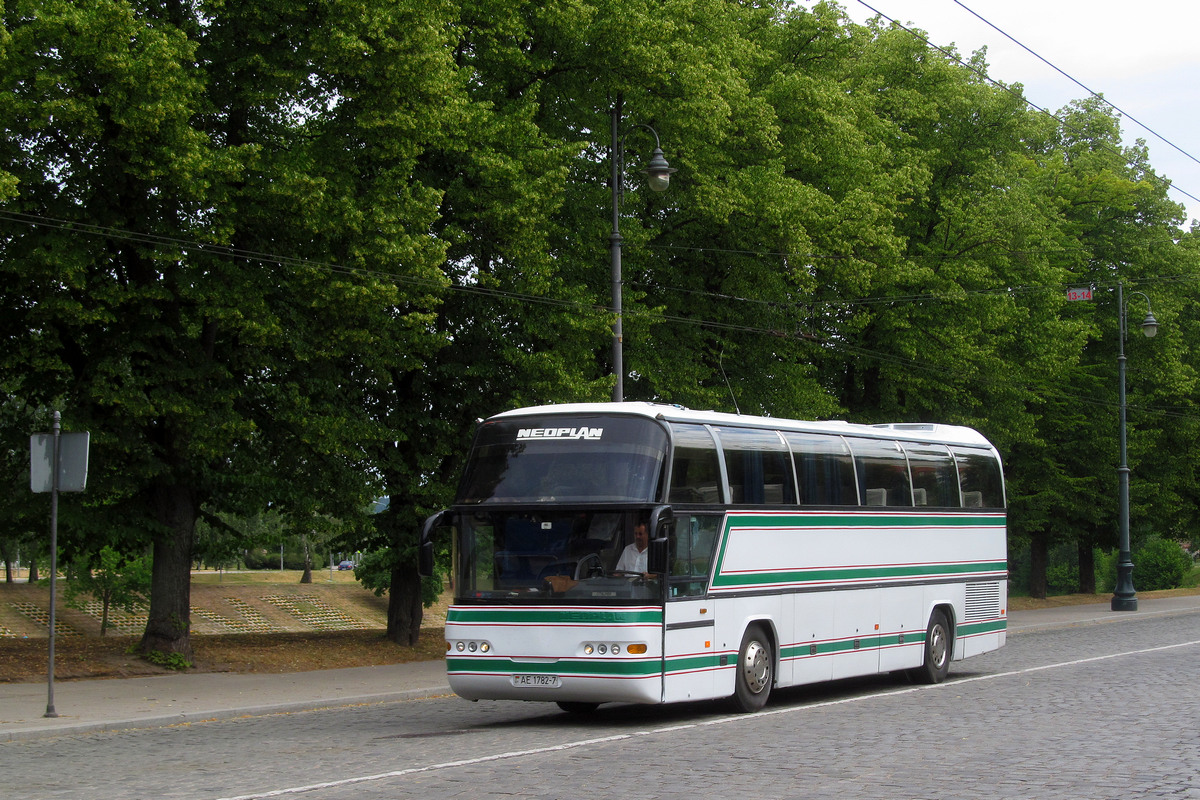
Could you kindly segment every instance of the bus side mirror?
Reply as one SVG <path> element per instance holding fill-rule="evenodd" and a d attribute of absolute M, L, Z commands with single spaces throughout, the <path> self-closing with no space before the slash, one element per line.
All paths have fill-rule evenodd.
<path fill-rule="evenodd" d="M 433 543 L 429 541 L 421 542 L 418 553 L 418 576 L 425 578 L 432 577 L 434 570 L 434 550 Z"/>
<path fill-rule="evenodd" d="M 669 571 L 670 558 L 668 538 L 664 537 L 651 540 L 648 548 L 647 571 L 652 574 L 663 574 Z"/>
<path fill-rule="evenodd" d="M 672 507 L 668 505 L 660 505 L 652 509 L 649 519 L 649 531 L 651 539 L 665 538 L 673 530 L 675 523 L 674 515 Z"/>
<path fill-rule="evenodd" d="M 675 520 L 672 508 L 667 505 L 654 507 L 651 513 L 649 523 L 649 529 L 651 537 L 647 562 L 647 572 L 654 574 L 668 573 L 671 561 L 670 546 L 670 536 L 674 529 Z"/>
<path fill-rule="evenodd" d="M 448 525 L 450 517 L 449 511 L 441 511 L 427 518 L 423 525 L 418 553 L 418 574 L 422 577 L 431 577 L 434 572 L 434 546 L 432 540 L 433 532 L 437 529 Z"/>

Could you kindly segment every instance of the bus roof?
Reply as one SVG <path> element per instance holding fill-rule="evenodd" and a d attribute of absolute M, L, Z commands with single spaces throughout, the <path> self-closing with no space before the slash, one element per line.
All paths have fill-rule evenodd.
<path fill-rule="evenodd" d="M 532 417 L 584 415 L 621 415 L 642 417 L 664 421 L 739 427 L 767 428 L 787 431 L 840 434 L 857 436 L 962 445 L 994 449 L 990 442 L 976 430 L 963 426 L 921 423 L 893 423 L 868 425 L 837 421 L 805 421 L 708 411 L 697 411 L 674 405 L 635 401 L 636 402 L 560 404 L 520 408 L 498 414 L 490 418 L 494 420 L 521 417 Z"/>

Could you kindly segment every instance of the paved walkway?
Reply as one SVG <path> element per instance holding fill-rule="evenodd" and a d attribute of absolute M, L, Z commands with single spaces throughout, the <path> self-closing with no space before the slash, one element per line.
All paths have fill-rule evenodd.
<path fill-rule="evenodd" d="M 184 674 L 120 679 L 55 681 L 54 707 L 58 717 L 45 718 L 49 695 L 46 683 L 0 684 L 0 742 L 48 737 L 63 734 L 187 724 L 192 722 L 429 697 L 449 694 L 442 660 L 396 665 L 339 669 L 276 675 L 217 673 Z M 1106 603 L 1011 612 L 1008 631 L 1014 635 L 1050 628 L 1094 624 L 1172 614 L 1200 612 L 1200 595 L 1171 598 L 1140 598 L 1137 612 L 1112 612 Z"/>

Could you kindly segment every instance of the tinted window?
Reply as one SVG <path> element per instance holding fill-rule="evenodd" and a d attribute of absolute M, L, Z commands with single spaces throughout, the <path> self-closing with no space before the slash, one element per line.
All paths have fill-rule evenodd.
<path fill-rule="evenodd" d="M 859 477 L 859 486 L 862 493 L 862 504 L 869 506 L 912 506 L 912 497 L 906 460 L 896 441 L 851 438 L 850 443 Z"/>
<path fill-rule="evenodd" d="M 660 595 L 657 579 L 635 582 L 612 574 L 626 545 L 630 542 L 638 514 L 609 511 L 582 512 L 548 508 L 544 511 L 499 509 L 494 507 L 477 507 L 456 516 L 458 531 L 456 597 L 470 599 L 502 597 L 507 601 L 567 598 L 574 602 L 619 602 L 634 599 L 654 599 Z"/>
<path fill-rule="evenodd" d="M 669 502 L 676 503 L 723 503 L 720 489 L 721 484 L 718 458 L 715 442 L 706 428 L 700 425 L 672 424 L 671 428 L 674 447 Z"/>
<path fill-rule="evenodd" d="M 548 417 L 487 422 L 480 428 L 466 468 L 459 495 L 459 503 L 520 502 L 654 502 L 655 491 L 667 443 L 666 432 L 651 420 L 623 417 Z"/>
<path fill-rule="evenodd" d="M 671 570 L 669 578 L 669 597 L 687 597 L 705 595 L 714 548 L 717 541 L 722 517 L 718 515 L 707 516 L 684 514 L 676 517 L 676 524 L 671 537 Z"/>
<path fill-rule="evenodd" d="M 804 505 L 858 505 L 858 499 L 853 470 L 853 460 L 843 438 L 839 436 L 812 434 L 788 433 L 784 435 L 791 449 L 800 493 L 800 503 Z"/>
<path fill-rule="evenodd" d="M 795 503 L 795 492 L 789 456 L 784 444 L 776 432 L 736 428 L 719 428 L 718 432 L 725 461 L 731 500 L 732 504 L 765 505 L 791 505 Z"/>
<path fill-rule="evenodd" d="M 1003 480 L 1000 463 L 990 452 L 976 449 L 960 447 L 951 447 L 957 466 L 963 506 L 970 508 L 1004 508 L 1004 499 Z"/>
<path fill-rule="evenodd" d="M 954 462 L 950 452 L 946 446 L 918 444 L 905 442 L 903 446 L 908 456 L 909 466 L 913 489 L 913 498 L 915 506 L 958 507 L 960 503 Z"/>

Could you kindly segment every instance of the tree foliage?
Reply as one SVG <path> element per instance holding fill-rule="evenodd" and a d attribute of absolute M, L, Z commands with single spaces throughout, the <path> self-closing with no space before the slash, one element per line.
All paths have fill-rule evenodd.
<path fill-rule="evenodd" d="M 126 556 L 107 544 L 96 553 L 77 556 L 71 566 L 71 578 L 65 585 L 65 600 L 70 607 L 82 609 L 88 604 L 86 598 L 90 597 L 101 605 L 101 619 L 100 636 L 106 635 L 109 625 L 110 611 L 115 608 L 131 614 L 146 605 L 151 583 L 151 563 L 147 556 Z"/>
<path fill-rule="evenodd" d="M 46 408 L 61 407 L 69 428 L 92 430 L 94 469 L 79 524 L 65 524 L 66 550 L 152 547 L 154 572 L 144 649 L 189 655 L 187 573 L 196 552 L 196 520 L 276 514 L 295 532 L 333 518 L 347 547 L 375 550 L 364 577 L 389 591 L 389 636 L 410 643 L 419 630 L 423 593 L 413 559 L 420 519 L 449 502 L 476 419 L 512 406 L 610 397 L 610 114 L 618 106 L 626 158 L 622 204 L 626 398 L 783 416 L 962 423 L 982 429 L 1006 454 L 1013 542 L 1038 554 L 1074 541 L 1081 555 L 1116 541 L 1116 282 L 1148 297 L 1163 327 L 1157 340 L 1128 342 L 1133 512 L 1143 524 L 1172 537 L 1196 537 L 1196 494 L 1190 463 L 1155 456 L 1197 449 L 1195 327 L 1197 245 L 1141 144 L 1123 144 L 1118 119 L 1098 101 L 1079 101 L 1050 118 L 986 76 L 986 55 L 932 49 L 903 29 L 850 23 L 836 5 L 677 0 L 552 0 L 548 2 L 345 0 L 281 3 L 7 0 L 0 35 L 0 294 L 8 349 L 0 353 L 1 423 L 10 457 Z M 36 528 L 37 501 L 21 493 L 19 457 L 5 461 L 4 548 Z M 653 145 L 652 126 L 677 173 L 667 194 L 651 194 L 636 175 Z M 1093 286 L 1092 304 L 1066 302 L 1068 286 Z M 213 552 L 239 540 L 228 531 L 202 544 Z M 370 500 L 388 495 L 386 511 L 367 514 Z"/>

